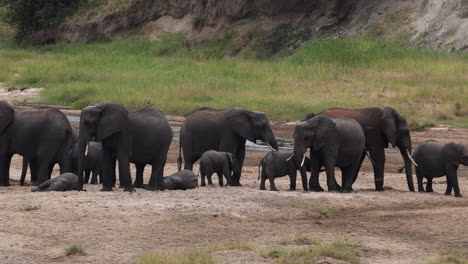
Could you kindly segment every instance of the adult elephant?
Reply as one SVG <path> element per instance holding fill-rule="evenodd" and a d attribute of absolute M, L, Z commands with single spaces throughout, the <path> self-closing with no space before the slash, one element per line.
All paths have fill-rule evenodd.
<path fill-rule="evenodd" d="M 399 148 L 405 164 L 407 182 L 409 190 L 414 191 L 412 175 L 412 162 L 416 165 L 411 156 L 411 148 L 412 150 L 410 131 L 406 119 L 401 116 L 395 109 L 388 107 L 383 109 L 372 107 L 370 108 L 349 109 L 339 108 L 330 108 L 318 113 L 334 118 L 344 116 L 352 116 L 362 127 L 365 135 L 366 143 L 366 148 L 369 152 L 374 171 L 374 176 L 376 191 L 383 191 L 384 181 L 385 154 L 384 149 L 387 148 L 389 143 L 394 147 L 396 146 Z M 359 169 L 365 157 L 365 153 L 362 153 Z"/>
<path fill-rule="evenodd" d="M 265 142 L 274 150 L 278 150 L 278 145 L 270 125 L 269 120 L 265 113 L 246 110 L 238 108 L 233 108 L 220 110 L 209 108 L 201 108 L 194 111 L 187 117 L 182 126 L 180 132 L 180 141 L 178 165 L 180 171 L 182 161 L 181 152 L 182 147 L 185 162 L 184 169 L 193 170 L 193 165 L 201 156 L 206 150 L 214 150 L 231 153 L 235 156 L 238 165 L 233 173 L 231 185 L 236 186 L 240 186 L 240 180 L 242 168 L 245 156 L 245 146 L 246 140 L 254 142 L 261 140 Z"/>
<path fill-rule="evenodd" d="M 22 171 L 20 179 L 20 185 L 22 186 L 24 185 L 27 172 L 28 166 L 31 167 L 31 161 L 24 157 L 23 156 Z M 71 147 L 70 151 L 76 146 L 77 151 L 78 134 L 72 127 L 72 137 L 70 147 Z M 53 160 L 51 164 L 49 165 L 48 170 L 48 179 L 51 179 L 51 176 L 54 165 L 59 163 L 59 160 Z M 74 169 L 74 161 L 73 159 L 69 159 L 69 171 L 75 173 L 77 173 L 77 169 L 78 168 Z M 36 183 L 37 179 L 31 175 L 31 183 Z"/>
<path fill-rule="evenodd" d="M 110 103 L 106 103 L 87 107 L 82 110 L 80 117 L 79 143 L 78 148 L 79 152 L 78 161 L 78 189 L 83 191 L 83 175 L 86 152 L 88 148 L 88 144 L 92 137 L 102 144 L 102 169 L 103 187 L 100 191 L 112 191 L 116 160 L 118 159 L 120 184 L 126 191 L 134 191 L 131 181 L 130 169 L 129 165 L 132 147 L 132 141 L 129 118 L 129 112 L 122 105 Z"/>
<path fill-rule="evenodd" d="M 135 164 L 136 168 L 136 177 L 134 187 L 143 188 L 143 174 L 145 165 L 148 164 L 152 165 L 152 172 L 148 184 L 144 187 L 148 190 L 164 190 L 164 184 L 163 175 L 165 166 L 167 159 L 167 155 L 173 136 L 172 130 L 164 114 L 159 110 L 150 108 L 146 108 L 138 111 L 129 111 L 130 132 L 132 137 L 132 149 L 131 162 Z"/>
<path fill-rule="evenodd" d="M 17 154 L 21 155 L 31 163 L 31 177 L 38 180 L 33 184 L 40 184 L 46 181 L 49 177 L 49 167 L 54 162 L 59 162 L 61 174 L 69 171 L 68 151 L 72 143 L 72 135 L 73 131 L 65 115 L 60 111 L 56 109 L 34 110 L 27 110 L 15 109 L 5 101 L 0 101 L 0 186 L 9 186 L 9 171 L 12 155 Z"/>

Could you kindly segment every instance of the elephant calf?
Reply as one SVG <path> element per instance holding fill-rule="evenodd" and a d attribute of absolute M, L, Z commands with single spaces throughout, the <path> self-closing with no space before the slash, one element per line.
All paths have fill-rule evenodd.
<path fill-rule="evenodd" d="M 72 173 L 64 173 L 57 177 L 52 179 L 50 179 L 39 185 L 36 189 L 32 189 L 33 192 L 40 191 L 62 191 L 77 190 L 78 188 L 78 176 Z"/>
<path fill-rule="evenodd" d="M 193 189 L 198 187 L 198 177 L 190 170 L 183 170 L 171 175 L 163 177 L 164 183 L 165 188 L 168 190 L 182 190 Z"/>
<path fill-rule="evenodd" d="M 427 178 L 426 192 L 433 192 L 432 185 L 432 181 L 434 177 L 441 177 L 446 175 L 447 181 L 447 188 L 445 194 L 450 196 L 453 187 L 456 197 L 462 197 L 459 189 L 457 171 L 460 164 L 468 166 L 468 152 L 465 146 L 461 144 L 451 143 L 444 144 L 431 140 L 425 142 L 418 146 L 413 155 L 414 159 L 418 165 L 416 168 L 416 173 L 418 184 L 418 192 L 424 192 L 423 182 L 422 184 L 423 177 Z"/>
<path fill-rule="evenodd" d="M 92 141 L 88 145 L 88 151 L 86 154 L 84 162 L 84 168 L 85 176 L 84 183 L 88 183 L 92 172 L 91 184 L 98 184 L 98 175 L 99 177 L 99 183 L 102 183 L 102 178 L 101 174 L 102 168 L 101 163 L 102 165 L 102 147 L 101 143 Z M 71 159 L 71 171 L 74 173 L 78 173 L 78 155 L 79 157 L 78 148 L 78 144 L 75 144 L 71 150 L 69 154 Z"/>
<path fill-rule="evenodd" d="M 200 159 L 201 186 L 206 186 L 205 181 L 205 176 L 209 177 L 208 178 L 208 184 L 213 185 L 211 177 L 213 173 L 217 173 L 219 180 L 219 185 L 223 187 L 223 174 L 227 180 L 227 185 L 231 185 L 231 178 L 232 174 L 235 169 L 235 161 L 234 157 L 231 153 L 227 152 L 219 152 L 214 150 L 210 150 L 203 153 Z"/>
<path fill-rule="evenodd" d="M 308 157 L 305 163 L 302 167 L 292 158 L 293 153 L 284 153 L 273 151 L 266 154 L 262 159 L 259 164 L 259 180 L 261 176 L 260 190 L 265 190 L 265 182 L 268 177 L 270 184 L 270 190 L 277 191 L 274 181 L 275 178 L 284 176 L 289 175 L 290 179 L 290 190 L 296 190 L 296 182 L 297 170 L 299 170 L 301 174 L 303 189 L 308 191 L 307 184 L 307 179 L 306 170 L 310 172 L 310 162 Z"/>

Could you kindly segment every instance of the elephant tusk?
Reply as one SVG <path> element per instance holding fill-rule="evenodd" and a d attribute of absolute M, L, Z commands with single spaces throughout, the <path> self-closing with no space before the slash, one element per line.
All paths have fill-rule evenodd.
<path fill-rule="evenodd" d="M 88 154 L 88 150 L 89 142 L 86 146 L 85 152 L 85 156 L 89 155 Z"/>
<path fill-rule="evenodd" d="M 301 163 L 301 167 L 303 167 L 305 160 L 306 155 L 304 153 L 303 158 Z"/>
<path fill-rule="evenodd" d="M 417 167 L 418 167 L 418 165 L 414 160 L 411 154 L 408 149 L 406 149 L 408 156 L 411 162 Z"/>
<path fill-rule="evenodd" d="M 269 148 L 273 151 L 278 151 L 276 150 L 267 142 L 266 142 Z"/>
<path fill-rule="evenodd" d="M 285 160 L 288 161 L 294 156 L 294 152 L 293 154 L 290 154 L 292 155 Z"/>

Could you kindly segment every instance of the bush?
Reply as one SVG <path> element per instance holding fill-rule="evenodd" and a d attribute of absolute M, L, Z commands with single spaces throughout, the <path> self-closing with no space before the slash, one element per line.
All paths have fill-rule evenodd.
<path fill-rule="evenodd" d="M 45 29 L 60 24 L 66 16 L 70 15 L 77 8 L 80 1 L 78 0 L 4 0 L 0 0 L 0 6 L 6 7 L 5 21 L 16 28 L 16 38 L 18 41 L 22 40 L 27 36 L 34 31 Z"/>

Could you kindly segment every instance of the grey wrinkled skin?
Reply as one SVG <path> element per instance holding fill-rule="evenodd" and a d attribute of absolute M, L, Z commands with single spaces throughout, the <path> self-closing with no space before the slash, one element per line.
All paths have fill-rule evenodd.
<path fill-rule="evenodd" d="M 31 190 L 34 192 L 39 191 L 63 191 L 78 190 L 78 176 L 72 173 L 64 173 L 57 177 L 52 179 L 50 179 L 41 184 L 36 188 Z"/>
<path fill-rule="evenodd" d="M 357 173 L 359 169 L 361 158 L 365 153 L 365 138 L 363 130 L 359 123 L 351 117 L 341 117 L 333 119 L 325 115 L 320 114 L 310 119 L 299 123 L 294 130 L 294 158 L 299 165 L 308 149 L 310 149 L 310 159 L 311 175 L 309 183 L 309 189 L 313 191 L 323 191 L 319 183 L 319 175 L 321 167 L 324 166 L 327 176 L 327 185 L 329 191 L 335 191 L 352 192 L 352 185 L 356 179 Z M 335 167 L 340 167 L 342 174 L 342 189 L 338 184 L 335 177 Z"/>
<path fill-rule="evenodd" d="M 468 166 L 468 150 L 464 145 L 451 142 L 451 143 L 444 144 L 436 141 L 431 140 L 424 142 L 418 146 L 413 155 L 414 159 L 418 165 L 416 168 L 416 175 L 418 183 L 418 192 L 433 192 L 432 183 L 433 178 L 438 177 L 446 176 L 447 180 L 447 188 L 445 194 L 450 195 L 453 188 L 456 197 L 462 197 L 459 187 L 458 180 L 457 171 L 460 164 Z M 424 190 L 423 183 L 423 178 L 427 178 L 426 190 Z"/>
<path fill-rule="evenodd" d="M 300 163 L 297 163 L 294 158 L 289 158 L 294 154 L 291 152 L 285 153 L 273 151 L 266 154 L 262 159 L 259 164 L 259 178 L 261 178 L 260 189 L 265 191 L 265 183 L 266 179 L 269 179 L 270 185 L 270 190 L 277 191 L 274 181 L 275 178 L 284 176 L 289 175 L 290 179 L 290 190 L 296 190 L 296 184 L 297 170 L 299 170 L 301 174 L 302 184 L 304 190 L 308 190 L 307 183 L 307 178 L 306 171 L 310 171 L 310 160 L 306 157 L 303 167 L 300 167 Z"/>
<path fill-rule="evenodd" d="M 181 170 L 169 176 L 167 176 L 163 177 L 165 188 L 168 190 L 182 190 L 193 189 L 198 187 L 198 177 L 190 170 Z"/>
<path fill-rule="evenodd" d="M 88 183 L 91 175 L 91 184 L 95 184 L 102 183 L 102 177 L 101 173 L 102 167 L 101 162 L 102 164 L 102 145 L 98 142 L 90 141 L 88 145 L 88 152 L 85 158 L 84 163 L 84 172 L 85 174 L 84 183 Z M 78 159 L 79 153 L 78 148 L 78 144 L 75 144 L 69 153 L 71 161 L 70 160 L 71 168 L 71 172 L 77 174 L 78 172 Z"/>
<path fill-rule="evenodd" d="M 203 153 L 200 159 L 200 168 L 201 182 L 201 186 L 206 186 L 205 177 L 209 178 L 208 179 L 208 184 L 212 186 L 212 174 L 217 173 L 219 180 L 219 185 L 223 187 L 223 174 L 226 178 L 228 186 L 231 184 L 231 177 L 236 169 L 236 163 L 234 155 L 228 152 L 219 152 L 214 150 L 210 150 Z"/>

